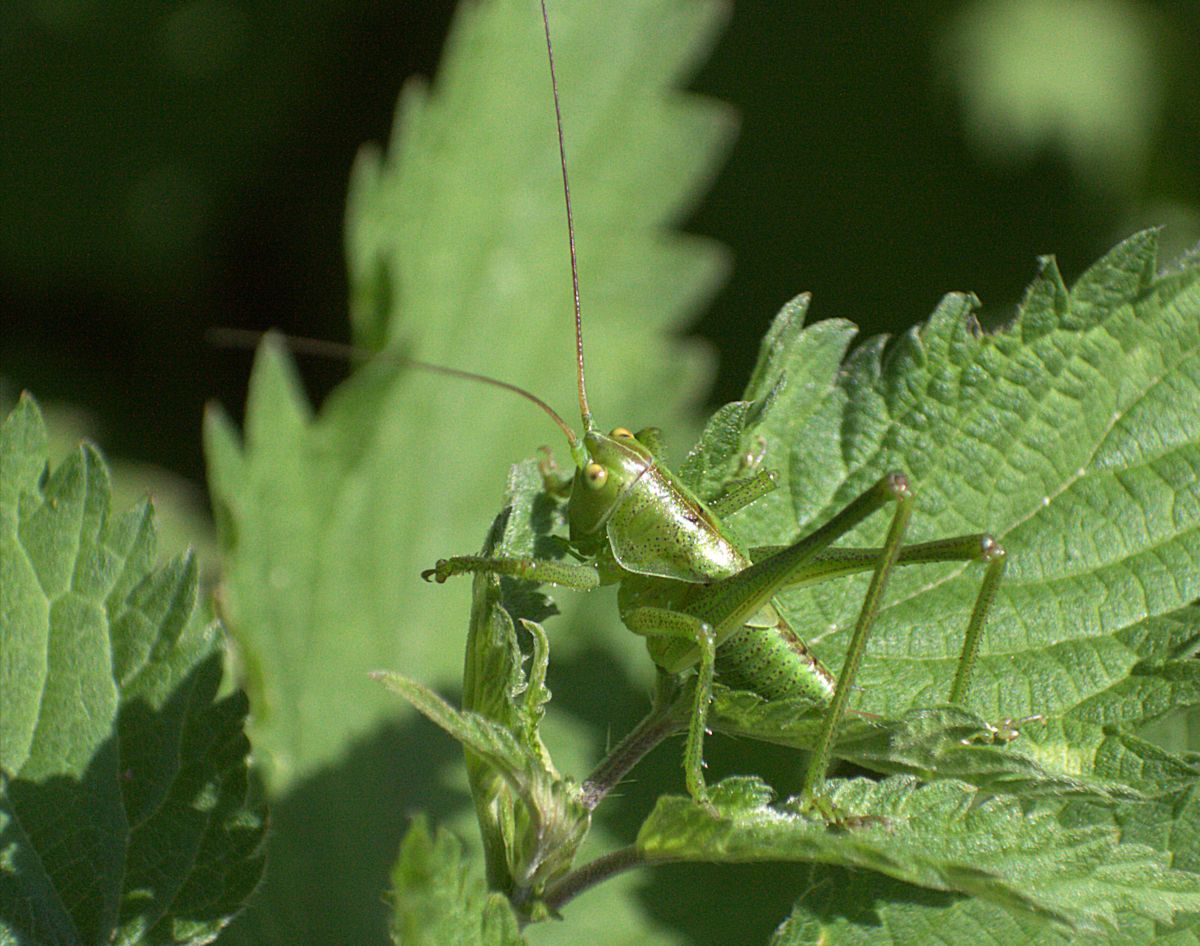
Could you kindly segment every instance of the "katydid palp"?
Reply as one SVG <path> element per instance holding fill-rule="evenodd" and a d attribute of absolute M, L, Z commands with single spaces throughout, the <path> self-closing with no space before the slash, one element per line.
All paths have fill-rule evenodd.
<path fill-rule="evenodd" d="M 529 392 L 467 372 L 423 366 L 515 390 L 545 411 L 566 435 L 575 469 L 570 480 L 557 481 L 546 468 L 547 488 L 567 495 L 568 544 L 577 561 L 459 556 L 441 560 L 422 576 L 442 583 L 454 575 L 484 572 L 583 590 L 616 583 L 621 622 L 643 638 L 657 668 L 660 694 L 677 689 L 681 675 L 695 671 L 684 755 L 685 782 L 693 799 L 707 800 L 702 748 L 714 679 L 769 699 L 804 698 L 827 705 L 818 743 L 809 760 L 803 783 L 805 796 L 819 795 L 838 727 L 890 574 L 899 565 L 952 561 L 977 561 L 986 564 L 948 700 L 963 703 L 988 612 L 1005 567 L 1005 550 L 987 534 L 967 535 L 907 546 L 903 542 L 915 499 L 906 477 L 897 471 L 886 475 L 817 530 L 784 547 L 743 549 L 720 521 L 775 488 L 772 476 L 762 471 L 733 483 L 718 498 L 706 504 L 662 464 L 658 433 L 653 427 L 634 433 L 620 426 L 605 434 L 594 423 L 587 396 L 578 269 L 565 144 L 548 12 L 541 0 L 564 190 L 574 303 L 577 390 L 583 433 L 578 435 L 552 408 Z M 872 575 L 839 678 L 835 679 L 784 618 L 771 599 L 786 588 L 869 570 Z M 837 548 L 833 544 L 866 518 L 889 505 L 894 511 L 884 544 L 874 549 Z M 650 746 L 649 742 L 629 754 L 633 761 Z"/>

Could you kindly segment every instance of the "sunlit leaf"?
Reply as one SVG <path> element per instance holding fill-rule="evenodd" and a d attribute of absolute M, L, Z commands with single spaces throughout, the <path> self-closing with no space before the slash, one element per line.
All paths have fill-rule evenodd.
<path fill-rule="evenodd" d="M 0 941 L 34 944 L 209 943 L 248 899 L 263 871 L 264 812 L 249 793 L 244 696 L 221 694 L 223 641 L 219 625 L 206 623 L 197 610 L 197 568 L 188 552 L 157 568 L 153 509 L 145 502 L 122 515 L 111 514 L 109 475 L 96 449 L 86 443 L 52 471 L 47 464 L 47 435 L 35 404 L 25 397 L 0 426 L 0 685 Z"/>

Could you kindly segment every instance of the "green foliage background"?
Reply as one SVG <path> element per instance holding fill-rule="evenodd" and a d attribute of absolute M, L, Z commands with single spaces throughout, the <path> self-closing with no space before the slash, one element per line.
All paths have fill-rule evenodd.
<path fill-rule="evenodd" d="M 196 3 L 167 15 L 136 5 L 22 5 L 4 21 L 2 80 L 17 104 L 4 112 L 5 166 L 20 183 L 1 194 L 0 274 L 20 329 L 0 337 L 0 367 L 8 382 L 85 406 L 113 452 L 200 478 L 199 403 L 213 395 L 237 413 L 245 358 L 204 348 L 203 329 L 220 324 L 274 325 L 324 337 L 346 337 L 347 297 L 361 338 L 400 335 L 427 357 L 525 382 L 569 413 L 568 285 L 548 90 L 534 5 L 525 3 L 498 45 L 455 51 L 485 77 L 484 91 L 457 90 L 481 125 L 451 113 L 440 132 L 404 126 L 404 144 L 433 143 L 412 173 L 429 184 L 404 197 L 379 185 L 397 216 L 351 229 L 350 277 L 343 275 L 341 217 L 349 162 L 361 141 L 386 139 L 399 81 L 415 68 L 430 71 L 448 11 L 314 3 L 280 16 L 273 5 Z M 999 318 L 1020 296 L 1039 252 L 1057 252 L 1069 279 L 1132 229 L 1170 220 L 1163 257 L 1197 239 L 1200 191 L 1197 65 L 1188 52 L 1198 13 L 1178 6 L 1107 2 L 1095 27 L 1125 50 L 1111 71 L 1145 93 L 1124 111 L 1120 150 L 1086 94 L 1111 76 L 1055 99 L 1055 75 L 1031 90 L 996 72 L 968 83 L 963 65 L 1000 46 L 1038 75 L 1080 29 L 1042 29 L 1020 46 L 1029 3 L 920 4 L 887 14 L 850 4 L 741 7 L 693 87 L 737 104 L 743 135 L 690 227 L 732 247 L 733 276 L 699 326 L 720 350 L 714 401 L 740 393 L 768 319 L 797 290 L 814 290 L 813 318 L 847 317 L 872 332 L 921 320 L 947 289 L 974 289 Z M 374 410 L 360 417 L 361 442 L 333 442 L 296 409 L 290 423 L 247 432 L 264 450 L 256 497 L 275 496 L 283 522 L 298 496 L 352 506 L 357 518 L 295 522 L 296 534 L 358 540 L 365 554 L 340 566 L 379 599 L 318 600 L 324 621 L 341 622 L 347 636 L 314 655 L 296 614 L 275 639 L 304 685 L 259 710 L 259 746 L 293 753 L 285 768 L 268 769 L 276 797 L 271 885 L 240 935 L 258 941 L 382 942 L 385 915 L 378 899 L 409 812 L 424 808 L 471 831 L 456 747 L 364 682 L 359 671 L 387 665 L 443 686 L 452 682 L 465 626 L 466 589 L 422 587 L 414 572 L 440 554 L 476 549 L 502 492 L 507 464 L 553 438 L 553 429 L 519 404 L 487 401 L 487 426 L 461 412 L 485 397 L 432 379 L 399 380 L 384 371 L 358 383 Z M 703 394 L 694 345 L 668 356 L 636 304 L 659 313 L 655 332 L 680 331 L 715 285 L 712 249 L 677 241 L 659 250 L 700 263 L 629 268 L 652 259 L 626 232 L 637 223 L 680 216 L 714 167 L 694 128 L 727 113 L 700 110 L 666 139 L 657 107 L 628 92 L 703 51 L 659 4 L 635 4 L 606 18 L 614 33 L 571 27 L 566 9 L 554 10 L 577 210 L 596 405 L 603 422 L 665 424 L 678 457 L 699 414 L 683 412 Z M 555 620 L 555 706 L 575 719 L 558 723 L 556 758 L 579 771 L 643 709 L 648 667 L 633 636 L 604 624 L 611 602 L 576 611 Z M 670 867 L 593 894 L 586 915 L 611 937 L 631 908 L 697 942 L 759 941 L 810 878 L 799 868 L 783 894 L 754 883 L 749 868 Z M 614 835 L 636 823 L 655 785 L 676 779 L 677 754 L 665 749 L 612 811 Z M 735 746 L 713 744 L 714 771 L 749 764 L 786 790 L 796 773 L 787 752 L 734 761 Z M 488 272 L 444 277 L 503 227 L 532 242 L 509 247 Z M 1048 133 L 1035 121 L 978 129 L 979 81 L 1017 116 L 1052 114 Z M 294 383 L 280 359 L 266 359 L 255 396 L 295 407 Z M 340 479 L 369 472 L 395 460 L 391 499 Z M 413 436 L 383 408 L 396 402 L 421 404 Z M 383 281 L 375 261 L 391 240 L 405 257 Z M 247 668 L 252 686 L 271 685 L 252 652 Z M 355 198 L 365 201 L 372 181 L 361 164 Z M 389 549 L 387 565 L 367 562 L 366 546 Z M 404 319 L 398 331 L 380 327 L 394 304 Z M 309 583 L 315 573 L 253 576 Z M 379 436 L 391 446 L 372 461 L 369 446 Z M 768 927 L 721 924 L 759 915 Z M 398 221 L 423 211 L 417 233 Z M 238 463 L 226 437 L 224 470 Z"/>

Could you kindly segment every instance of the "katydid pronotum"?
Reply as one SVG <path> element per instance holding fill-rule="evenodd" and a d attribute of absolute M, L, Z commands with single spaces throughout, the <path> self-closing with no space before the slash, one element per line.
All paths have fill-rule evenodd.
<path fill-rule="evenodd" d="M 946 561 L 976 561 L 986 565 L 948 698 L 950 703 L 963 703 L 988 612 L 1005 568 L 1005 550 L 984 533 L 905 546 L 904 535 L 914 507 L 914 495 L 904 473 L 889 473 L 818 529 L 787 546 L 753 549 L 740 547 L 720 520 L 773 490 L 774 478 L 763 470 L 729 484 L 724 494 L 705 504 L 661 463 L 658 431 L 652 427 L 635 433 L 620 426 L 605 435 L 595 426 L 587 398 L 579 282 L 566 153 L 548 14 L 541 0 L 563 180 L 574 303 L 577 386 L 583 433 L 579 435 L 552 408 L 531 394 L 494 381 L 534 402 L 552 418 L 566 436 L 575 468 L 572 478 L 558 481 L 549 465 L 545 470 L 547 489 L 568 496 L 569 547 L 576 561 L 460 556 L 441 560 L 423 576 L 439 582 L 464 573 L 492 573 L 581 590 L 617 583 L 621 622 L 645 640 L 658 673 L 658 702 L 679 691 L 680 676 L 695 671 L 683 762 L 688 792 L 698 801 L 707 801 L 702 748 L 714 678 L 734 688 L 752 690 L 767 699 L 805 698 L 827 704 L 821 731 L 803 780 L 803 793 L 810 799 L 820 795 L 836 734 L 889 577 L 896 566 Z M 868 570 L 872 575 L 840 675 L 836 680 L 789 625 L 771 599 L 783 589 Z M 884 545 L 870 549 L 836 548 L 833 544 L 866 518 L 889 506 L 894 510 Z M 490 381 L 468 373 L 436 368 L 450 374 Z M 625 762 L 647 749 L 648 739 Z"/>

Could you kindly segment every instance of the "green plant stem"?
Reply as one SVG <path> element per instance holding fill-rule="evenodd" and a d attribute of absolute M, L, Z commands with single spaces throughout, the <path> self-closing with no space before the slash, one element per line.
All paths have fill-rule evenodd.
<path fill-rule="evenodd" d="M 588 811 L 593 811 L 604 798 L 642 758 L 667 738 L 685 730 L 685 720 L 681 714 L 681 709 L 686 710 L 688 703 L 676 680 L 665 674 L 660 674 L 654 704 L 651 711 L 605 756 L 582 785 L 583 802 Z"/>
<path fill-rule="evenodd" d="M 642 864 L 646 861 L 635 845 L 630 845 L 604 855 L 573 871 L 547 889 L 543 902 L 552 911 L 557 912 L 572 899 L 592 886 L 628 869 Z"/>

